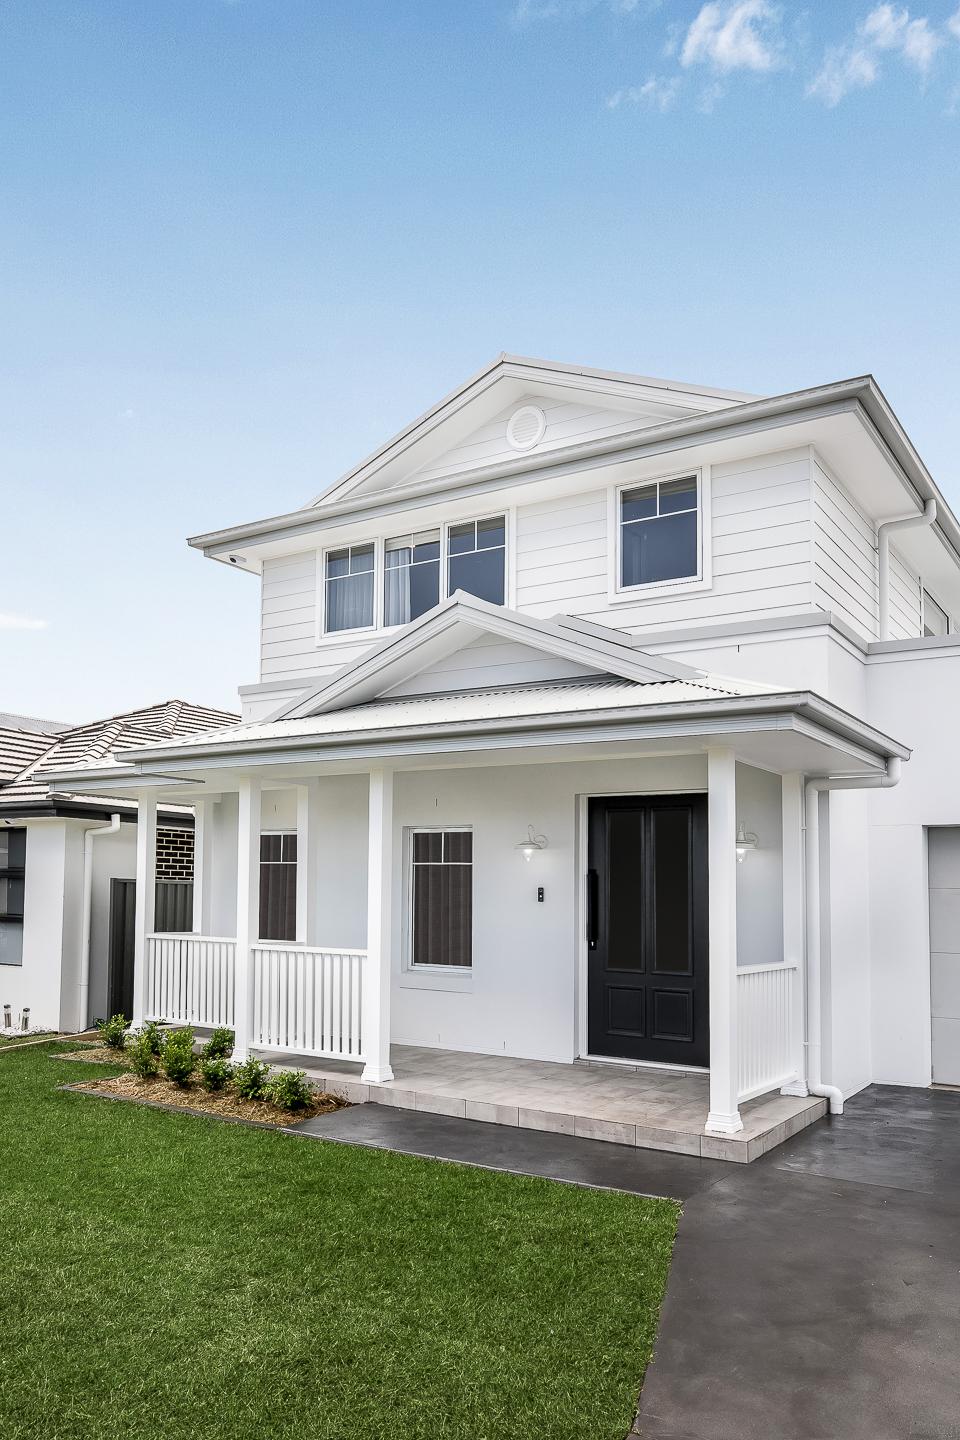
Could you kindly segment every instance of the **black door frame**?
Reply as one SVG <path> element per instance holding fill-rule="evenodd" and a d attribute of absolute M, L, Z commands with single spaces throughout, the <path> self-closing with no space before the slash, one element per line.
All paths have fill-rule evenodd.
<path fill-rule="evenodd" d="M 577 817 L 581 907 L 578 919 L 577 1034 L 576 1054 L 584 1058 L 596 1058 L 614 1063 L 619 1059 L 629 1063 L 669 1069 L 700 1069 L 708 1074 L 710 1061 L 709 1008 L 709 880 L 707 860 L 709 837 L 709 812 L 707 791 L 700 786 L 685 790 L 665 791 L 658 789 L 631 791 L 590 792 L 579 795 Z M 638 1059 L 627 1055 L 615 1056 L 592 1052 L 590 1046 L 591 950 L 589 932 L 591 925 L 591 907 L 597 899 L 591 895 L 591 878 L 589 868 L 591 806 L 593 802 L 606 803 L 622 802 L 625 808 L 633 802 L 699 801 L 700 831 L 696 841 L 701 851 L 699 914 L 696 919 L 698 949 L 702 957 L 700 1030 L 703 1038 L 703 1058 L 698 1061 L 666 1061 L 654 1059 Z"/>

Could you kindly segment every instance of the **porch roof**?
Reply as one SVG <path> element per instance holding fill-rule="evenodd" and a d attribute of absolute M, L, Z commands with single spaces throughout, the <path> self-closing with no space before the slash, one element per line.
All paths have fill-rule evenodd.
<path fill-rule="evenodd" d="M 462 760 L 471 752 L 491 751 L 490 764 L 511 750 L 520 750 L 526 759 L 574 757 L 593 744 L 615 754 L 612 746 L 654 742 L 662 753 L 705 749 L 708 744 L 735 744 L 748 760 L 750 747 L 767 744 L 754 759 L 770 768 L 798 768 L 814 773 L 868 773 L 883 766 L 890 755 L 908 759 L 911 750 L 813 693 L 763 690 L 753 684 L 715 679 L 634 682 L 609 677 L 567 680 L 495 689 L 384 699 L 298 719 L 251 722 L 129 750 L 100 764 L 49 777 L 58 784 L 81 782 L 88 787 L 154 788 L 200 781 L 204 771 L 300 763 L 322 769 L 336 761 L 358 771 L 386 759 L 415 760 L 419 767 Z"/>

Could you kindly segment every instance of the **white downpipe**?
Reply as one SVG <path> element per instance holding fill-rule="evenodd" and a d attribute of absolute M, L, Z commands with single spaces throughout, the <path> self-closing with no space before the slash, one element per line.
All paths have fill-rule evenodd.
<path fill-rule="evenodd" d="M 892 788 L 900 781 L 901 763 L 899 756 L 887 758 L 885 773 L 878 775 L 851 777 L 808 778 L 805 787 L 805 914 L 807 1064 L 807 1089 L 810 1094 L 827 1098 L 831 1114 L 843 1114 L 843 1092 L 837 1087 L 823 1082 L 822 1069 L 820 850 L 819 839 L 819 797 L 821 792 L 842 789 Z"/>
<path fill-rule="evenodd" d="M 87 829 L 84 836 L 82 927 L 80 970 L 78 988 L 78 1028 L 81 1033 L 88 1027 L 88 1002 L 91 948 L 93 873 L 93 843 L 96 838 L 119 833 L 121 821 L 119 813 L 114 813 L 109 822 Z"/>
<path fill-rule="evenodd" d="M 890 560 L 889 545 L 891 532 L 928 526 L 936 520 L 938 506 L 933 498 L 925 502 L 923 511 L 903 518 L 884 522 L 877 528 L 878 550 L 879 627 L 879 637 L 881 641 L 889 639 L 890 619 Z"/>

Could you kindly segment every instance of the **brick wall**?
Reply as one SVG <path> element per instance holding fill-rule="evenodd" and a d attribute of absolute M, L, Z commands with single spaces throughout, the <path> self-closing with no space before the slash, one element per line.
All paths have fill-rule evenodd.
<path fill-rule="evenodd" d="M 192 830 L 158 827 L 156 845 L 156 881 L 172 880 L 177 881 L 192 881 L 194 876 L 194 836 Z"/>

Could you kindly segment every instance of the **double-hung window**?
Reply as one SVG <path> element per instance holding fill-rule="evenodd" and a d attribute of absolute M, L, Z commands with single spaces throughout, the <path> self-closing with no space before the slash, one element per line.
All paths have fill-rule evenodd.
<path fill-rule="evenodd" d="M 374 622 L 375 576 L 375 550 L 373 542 L 341 548 L 327 552 L 325 562 L 325 630 L 329 633 L 345 630 L 373 627 Z"/>
<path fill-rule="evenodd" d="M 439 529 L 387 540 L 384 552 L 384 625 L 389 626 L 401 625 L 415 619 L 438 604 L 440 595 L 441 537 Z"/>
<path fill-rule="evenodd" d="M 651 482 L 619 491 L 619 522 L 620 535 L 619 584 L 621 589 L 699 578 L 700 571 L 700 502 L 698 476 L 691 475 L 680 478 Z"/>
<path fill-rule="evenodd" d="M 450 526 L 448 531 L 447 580 L 447 594 L 460 590 L 497 605 L 505 604 L 505 580 L 506 528 L 504 515 Z"/>
<path fill-rule="evenodd" d="M 264 940 L 296 941 L 297 857 L 297 833 L 262 833 L 260 839 L 259 939 Z"/>
<path fill-rule="evenodd" d="M 22 946 L 25 882 L 26 829 L 0 828 L 0 964 L 22 965 Z"/>
<path fill-rule="evenodd" d="M 462 971 L 472 967 L 472 830 L 460 828 L 443 830 L 417 829 L 411 833 L 411 925 L 410 959 L 413 967 L 451 967 Z"/>

